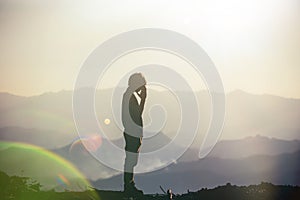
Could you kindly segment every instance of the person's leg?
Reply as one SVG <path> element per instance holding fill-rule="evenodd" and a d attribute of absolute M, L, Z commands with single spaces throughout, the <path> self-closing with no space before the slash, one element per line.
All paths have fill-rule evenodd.
<path fill-rule="evenodd" d="M 125 186 L 134 181 L 133 178 L 133 169 L 136 164 L 134 161 L 134 141 L 135 138 L 125 133 L 124 132 L 125 144 L 125 153 L 126 155 L 124 165 L 124 186 Z"/>
<path fill-rule="evenodd" d="M 126 154 L 124 168 L 124 185 L 131 183 L 134 183 L 133 173 L 134 167 L 136 164 L 134 157 L 135 157 L 134 153 L 126 151 Z"/>
<path fill-rule="evenodd" d="M 137 154 L 132 152 L 126 152 L 126 155 L 124 169 L 124 190 L 125 190 L 129 189 L 130 191 L 135 185 L 134 178 L 134 174 L 133 172 L 135 164 L 136 166 L 136 161 Z"/>
<path fill-rule="evenodd" d="M 130 190 L 130 191 L 134 190 L 140 192 L 135 188 L 134 177 L 134 168 L 136 165 L 138 160 L 138 156 L 140 145 L 141 147 L 141 142 L 140 138 L 137 138 L 124 133 L 125 142 L 125 146 L 126 156 L 124 166 L 124 191 L 126 190 Z"/>

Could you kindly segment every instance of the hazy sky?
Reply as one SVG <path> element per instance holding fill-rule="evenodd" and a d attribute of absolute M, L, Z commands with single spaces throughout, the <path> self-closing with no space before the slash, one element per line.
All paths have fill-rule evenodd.
<path fill-rule="evenodd" d="M 196 1 L 132 0 L 83 1 L 69 0 L 0 0 L 0 70 L 1 74 L 0 85 L 0 91 L 28 96 L 50 91 L 68 90 L 72 89 L 81 64 L 93 49 L 112 36 L 130 30 L 148 27 L 170 29 L 186 35 L 198 43 L 209 55 L 219 70 L 226 91 L 240 89 L 254 93 L 268 93 L 288 97 L 300 98 L 300 0 L 218 0 Z"/>

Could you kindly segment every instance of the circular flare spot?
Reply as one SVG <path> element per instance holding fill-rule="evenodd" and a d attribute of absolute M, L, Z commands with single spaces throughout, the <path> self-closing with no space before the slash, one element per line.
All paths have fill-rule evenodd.
<path fill-rule="evenodd" d="M 106 118 L 104 121 L 105 124 L 108 125 L 110 124 L 110 119 Z"/>

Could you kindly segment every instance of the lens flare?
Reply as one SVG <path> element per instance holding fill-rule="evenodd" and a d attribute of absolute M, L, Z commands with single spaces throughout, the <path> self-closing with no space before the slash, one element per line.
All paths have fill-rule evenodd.
<path fill-rule="evenodd" d="M 98 150 L 102 143 L 102 139 L 100 135 L 96 134 L 91 134 L 91 135 L 83 137 L 77 138 L 72 144 L 68 152 L 81 151 L 85 153 L 86 151 L 87 150 L 91 152 L 95 152 Z"/>
<path fill-rule="evenodd" d="M 52 190 L 57 192 L 68 191 L 90 191 L 86 193 L 88 199 L 91 194 L 94 200 L 98 200 L 99 198 L 95 190 L 91 190 L 92 186 L 90 184 L 80 172 L 70 163 L 61 157 L 51 152 L 39 147 L 27 144 L 21 143 L 10 142 L 6 142 L 0 141 L 0 171 L 10 176 L 24 177 L 28 177 L 31 181 L 35 181 L 41 184 L 41 188 L 40 189 L 45 191 Z"/>
<path fill-rule="evenodd" d="M 104 121 L 105 124 L 108 125 L 110 124 L 110 119 L 106 118 Z"/>
<path fill-rule="evenodd" d="M 69 186 L 70 184 L 69 180 L 63 175 L 62 174 L 58 174 L 57 181 L 58 183 L 62 185 L 66 185 Z"/>

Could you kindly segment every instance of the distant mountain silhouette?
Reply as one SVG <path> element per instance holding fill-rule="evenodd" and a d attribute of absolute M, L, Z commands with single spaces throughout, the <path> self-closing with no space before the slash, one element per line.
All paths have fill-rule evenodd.
<path fill-rule="evenodd" d="M 47 93 L 38 96 L 24 97 L 20 97 L 4 93 L 0 93 L 0 109 L 1 113 L 0 118 L 0 124 L 1 132 L 0 134 L 5 134 L 5 136 L 0 136 L 8 140 L 23 142 L 44 146 L 46 140 L 48 143 L 45 147 L 55 148 L 63 146 L 70 142 L 77 135 L 72 114 L 72 92 L 63 91 L 58 93 Z M 20 132 L 18 136 L 17 132 L 17 128 Z M 34 141 L 29 141 L 30 137 Z"/>
<path fill-rule="evenodd" d="M 11 109 L 12 107 L 17 105 L 20 104 L 26 100 L 26 97 L 19 96 L 8 93 L 1 93 L 0 91 L 0 111 L 2 112 L 8 109 Z"/>
<path fill-rule="evenodd" d="M 237 140 L 222 140 L 217 143 L 214 147 L 212 151 L 208 155 L 208 157 L 215 157 L 222 158 L 237 159 L 251 156 L 256 155 L 277 155 L 285 153 L 292 153 L 300 150 L 300 140 L 284 140 L 275 138 L 271 138 L 258 135 L 253 137 L 252 136 Z M 183 161 L 190 161 L 198 159 L 198 153 L 199 149 L 193 148 L 189 148 L 188 150 L 181 159 Z"/>
<path fill-rule="evenodd" d="M 217 143 L 217 144 L 209 155 L 210 157 L 229 158 L 239 158 L 251 156 L 256 155 L 277 155 L 285 153 L 292 153 L 296 151 L 300 150 L 300 140 L 283 140 L 275 138 L 270 138 L 258 135 L 254 137 L 248 137 L 244 139 L 240 140 L 224 140 Z"/>
<path fill-rule="evenodd" d="M 230 93 L 226 97 L 226 119 L 222 136 L 222 139 L 240 139 L 236 137 L 239 136 L 242 138 L 250 136 L 260 135 L 284 139 L 300 139 L 299 136 L 300 124 L 298 123 L 300 115 L 300 103 L 299 99 L 283 98 L 278 96 L 263 94 L 265 95 L 255 95 L 239 90 L 235 91 Z"/>
<path fill-rule="evenodd" d="M 142 189 L 148 193 L 154 193 L 159 192 L 158 184 L 168 188 L 172 188 L 175 193 L 182 193 L 189 189 L 194 191 L 201 187 L 212 187 L 230 182 L 234 184 L 241 185 L 257 184 L 263 181 L 269 182 L 277 184 L 300 185 L 300 178 L 296 175 L 300 174 L 300 151 L 294 153 L 277 155 L 278 156 L 253 156 L 241 159 L 233 159 L 205 158 L 199 161 L 183 162 L 173 164 L 161 170 L 145 174 L 138 174 L 135 179 L 137 184 Z M 99 189 L 109 189 L 120 190 L 122 187 L 122 179 L 121 174 L 108 179 L 99 180 L 93 183 L 94 186 Z"/>
<path fill-rule="evenodd" d="M 95 180 L 101 177 L 110 177 L 120 172 L 118 172 L 107 167 L 102 164 L 89 153 L 81 143 L 78 143 L 76 146 L 71 148 L 72 144 L 70 144 L 60 148 L 51 149 L 51 151 L 57 154 L 73 163 L 78 169 L 90 179 Z M 142 152 L 148 152 L 156 148 L 160 148 L 167 143 L 170 142 L 170 138 L 169 138 L 161 133 L 153 137 L 145 140 L 143 142 Z M 116 140 L 110 141 L 103 139 L 102 144 L 100 148 L 105 149 L 107 144 L 111 142 L 117 146 L 122 149 L 124 148 L 124 140 L 125 139 L 121 138 Z M 109 159 L 114 159 L 114 152 L 106 152 L 102 151 L 107 157 Z M 156 145 L 152 145 L 153 142 Z"/>
<path fill-rule="evenodd" d="M 198 154 L 198 149 L 189 148 L 179 160 L 177 165 L 183 165 L 180 163 L 184 163 L 182 170 L 186 170 L 189 164 L 193 165 L 198 162 L 202 162 L 207 160 L 224 160 L 225 157 L 230 160 L 235 159 L 242 159 L 247 158 L 250 156 L 266 156 L 279 155 L 287 153 L 293 153 L 300 150 L 300 141 L 295 140 L 289 141 L 259 136 L 247 138 L 241 140 L 219 141 L 211 153 L 203 160 L 199 161 Z M 77 147 L 77 150 L 70 152 L 71 144 L 61 148 L 52 149 L 53 152 L 65 158 L 73 163 L 78 168 L 89 178 L 93 180 L 100 178 L 110 177 L 119 173 L 119 172 L 110 169 L 101 164 L 86 151 L 82 144 Z M 157 147 L 170 141 L 169 137 L 157 137 L 158 141 Z M 123 148 L 124 143 L 123 138 L 112 141 L 113 143 L 121 148 Z M 113 157 L 113 152 L 105 152 L 108 157 Z M 108 142 L 109 141 L 103 140 L 103 149 Z M 209 167 L 204 170 L 209 170 L 211 164 L 213 168 L 213 163 L 209 162 Z M 145 148 L 147 149 L 150 143 L 145 142 Z M 219 177 L 216 173 L 217 178 Z M 222 163 L 217 165 L 222 165 Z"/>
<path fill-rule="evenodd" d="M 300 126 L 299 122 L 300 116 L 300 99 L 291 99 L 268 95 L 253 95 L 239 90 L 226 95 L 226 119 L 221 139 L 210 154 L 204 160 L 198 160 L 198 151 L 209 123 L 210 115 L 210 102 L 205 92 L 197 92 L 201 117 L 199 137 L 177 163 L 161 170 L 137 176 L 137 184 L 150 192 L 158 192 L 157 183 L 173 188 L 175 192 L 184 192 L 188 189 L 195 190 L 202 186 L 211 187 L 229 182 L 236 184 L 247 184 L 260 183 L 260 181 L 267 181 L 277 184 L 299 184 L 299 152 Z M 71 143 L 78 137 L 73 120 L 72 109 L 72 91 L 63 91 L 55 93 L 46 93 L 42 95 L 29 97 L 21 97 L 5 93 L 0 93 L 0 139 L 4 140 L 30 143 L 50 149 L 73 163 L 90 179 L 99 187 L 119 189 L 123 186 L 117 172 L 102 165 L 79 145 L 74 151 L 70 151 Z M 117 140 L 113 139 L 114 144 L 122 148 L 124 144 L 122 136 L 122 131 L 112 120 L 109 126 L 103 125 L 103 117 L 113 119 L 110 109 L 106 104 L 110 103 L 108 98 L 98 98 L 96 108 L 106 115 L 99 115 L 100 125 L 111 133 L 120 136 Z M 150 139 L 145 139 L 142 148 L 144 152 L 155 150 L 169 143 L 175 130 L 170 130 L 164 134 L 160 134 Z M 168 109 L 172 109 L 176 105 L 168 104 L 165 91 L 160 91 L 158 96 L 152 96 L 151 104 L 159 100 L 168 105 Z M 168 115 L 169 124 L 178 125 L 178 113 L 175 108 L 173 113 Z M 107 97 L 111 90 L 97 91 L 97 95 L 101 97 Z M 106 145 L 108 141 L 104 140 L 102 146 Z M 112 152 L 104 152 L 111 157 Z M 186 92 L 186 96 L 193 94 Z M 180 148 L 180 144 L 175 144 Z"/>
<path fill-rule="evenodd" d="M 61 143 L 69 143 L 75 136 L 76 138 L 75 132 L 74 134 L 70 133 L 66 135 L 64 132 L 49 130 L 32 128 L 10 127 L 3 127 L 1 128 L 0 129 L 0 140 L 8 141 L 21 142 L 27 143 L 51 149 L 52 148 L 60 148 L 62 147 Z M 56 143 L 58 139 L 61 139 L 60 143 Z M 59 135 L 65 135 L 67 136 L 63 136 L 58 138 Z"/>
<path fill-rule="evenodd" d="M 300 115 L 300 99 L 291 99 L 270 95 L 255 95 L 240 91 L 236 91 L 226 95 L 226 118 L 223 131 L 221 136 L 221 140 L 232 140 L 241 139 L 250 136 L 260 135 L 269 137 L 273 137 L 290 140 L 295 139 L 300 139 L 299 133 L 300 129 L 299 121 Z M 56 139 L 56 144 L 53 143 L 53 148 L 66 145 L 66 140 L 71 136 L 76 136 L 76 131 L 73 119 L 72 110 L 72 91 L 62 91 L 55 93 L 46 93 L 42 95 L 29 97 L 21 97 L 5 93 L 0 93 L 0 128 L 7 127 L 17 127 L 31 129 L 36 129 L 42 131 L 52 131 L 53 135 Z M 201 118 L 199 127 L 200 129 L 199 138 L 197 138 L 193 146 L 198 148 L 201 144 L 205 132 L 208 127 L 210 116 L 210 101 L 209 96 L 204 92 L 197 92 L 196 94 L 199 100 L 199 107 Z M 97 91 L 96 100 L 96 109 L 107 115 L 103 116 L 99 114 L 100 123 L 103 117 L 113 119 L 111 112 L 109 98 L 112 90 Z M 161 102 L 169 106 L 168 109 L 172 109 L 173 114 L 168 114 L 168 119 L 170 124 L 177 124 L 179 113 L 173 107 L 177 105 L 168 105 L 168 99 L 165 92 L 162 91 L 155 95 L 149 98 L 149 103 L 154 102 Z M 121 132 L 112 119 L 110 126 L 105 127 L 112 133 L 120 134 Z M 164 131 L 168 136 L 178 129 L 171 130 Z M 186 92 L 187 96 L 193 94 Z M 144 119 L 149 119 L 146 115 Z M 44 137 L 45 141 L 49 138 Z"/>

